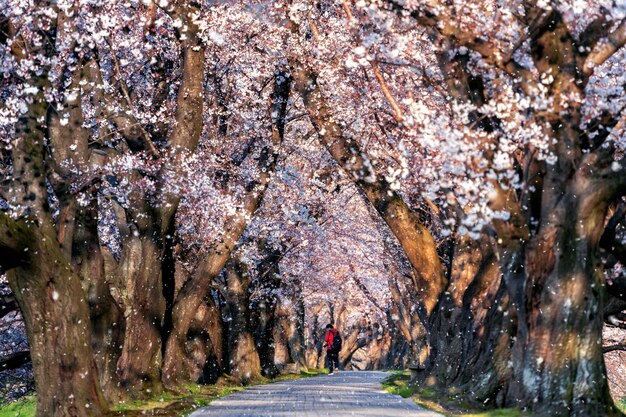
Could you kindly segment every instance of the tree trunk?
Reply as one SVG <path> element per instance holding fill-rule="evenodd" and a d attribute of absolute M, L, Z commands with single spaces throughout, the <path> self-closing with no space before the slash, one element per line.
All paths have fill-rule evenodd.
<path fill-rule="evenodd" d="M 190 380 L 194 382 L 213 383 L 224 373 L 223 342 L 223 323 L 220 312 L 215 303 L 213 297 L 209 295 L 205 299 L 199 308 L 190 326 L 185 349 L 185 363 L 181 365 L 188 367 L 186 371 L 190 376 Z"/>
<path fill-rule="evenodd" d="M 503 406 L 506 391 L 502 388 L 511 376 L 510 364 L 512 345 L 517 322 L 515 310 L 511 305 L 507 288 L 504 283 L 497 259 L 494 254 L 487 252 L 475 277 L 464 294 L 462 311 L 459 318 L 461 322 L 459 329 L 461 345 L 454 343 L 452 348 L 444 352 L 440 360 L 449 361 L 452 365 L 446 374 L 451 383 L 468 393 L 470 397 L 484 404 Z"/>
<path fill-rule="evenodd" d="M 512 339 L 516 324 L 514 311 L 510 307 L 507 289 L 502 280 L 498 260 L 488 236 L 482 236 L 479 240 L 463 239 L 457 244 L 453 261 L 450 285 L 431 324 L 433 355 L 426 374 L 433 377 L 439 386 L 454 386 L 467 393 L 468 397 L 484 404 L 499 405 L 503 402 L 501 386 L 511 374 L 508 364 L 510 360 Z"/>
<path fill-rule="evenodd" d="M 290 363 L 296 363 L 298 366 L 306 368 L 307 366 L 304 335 L 304 303 L 299 292 L 287 289 L 283 289 L 282 293 L 283 295 L 277 302 L 275 313 L 275 321 L 273 333 L 275 348 L 275 353 L 274 360 L 277 365 L 285 366 Z"/>
<path fill-rule="evenodd" d="M 99 245 L 97 233 L 96 214 L 87 208 L 79 211 L 75 229 L 72 261 L 80 276 L 89 307 L 92 330 L 91 342 L 100 385 L 106 399 L 110 402 L 116 403 L 128 398 L 128 392 L 120 388 L 117 372 L 117 362 L 120 356 L 123 343 L 124 325 L 123 313 L 120 309 L 111 295 L 105 277 L 105 258 Z"/>
<path fill-rule="evenodd" d="M 435 367 L 429 372 L 437 377 L 438 384 L 445 386 L 456 376 L 461 365 L 461 347 L 463 342 L 460 328 L 464 319 L 463 312 L 463 297 L 468 287 L 474 278 L 483 260 L 483 253 L 485 249 L 481 243 L 468 237 L 462 237 L 456 242 L 453 255 L 450 280 L 447 288 L 430 322 L 431 338 L 431 349 L 432 356 L 430 366 Z"/>
<path fill-rule="evenodd" d="M 88 310 L 80 280 L 59 244 L 54 229 L 50 223 L 37 226 L 35 220 L 23 225 L 13 221 L 4 214 L 0 214 L 0 233 L 23 244 L 23 250 L 30 254 L 19 267 L 11 269 L 7 272 L 9 283 L 16 297 L 25 322 L 29 342 L 37 392 L 37 417 L 64 416 L 78 417 L 103 415 L 107 407 L 100 390 L 89 337 L 91 333 Z M 3 258 L 5 254 L 3 246 L 0 241 L 0 254 Z"/>
<path fill-rule="evenodd" d="M 161 261 L 162 249 L 157 243 L 149 237 L 151 233 L 145 232 L 137 236 L 131 235 L 127 237 L 120 262 L 113 274 L 115 282 L 110 286 L 113 297 L 123 310 L 125 322 L 123 344 L 117 366 L 117 372 L 122 387 L 134 398 L 150 397 L 161 392 L 161 364 L 162 360 L 161 343 L 161 330 L 165 308 L 165 301 L 162 291 Z"/>
<path fill-rule="evenodd" d="M 257 246 L 263 257 L 257 269 L 257 275 L 255 280 L 253 293 L 258 295 L 252 299 L 251 308 L 252 319 L 255 340 L 261 362 L 262 374 L 267 377 L 275 377 L 279 372 L 275 365 L 274 358 L 275 354 L 274 347 L 273 331 L 275 323 L 275 313 L 277 302 L 277 291 L 281 283 L 279 267 L 279 263 L 282 258 L 282 252 L 274 248 L 263 239 L 257 242 Z"/>
<path fill-rule="evenodd" d="M 598 258 L 598 243 L 603 230 L 607 207 L 605 189 L 579 173 L 572 180 L 565 195 L 547 217 L 540 231 L 529 243 L 526 250 L 526 272 L 528 277 L 524 295 L 524 320 L 520 322 L 513 353 L 514 373 L 508 398 L 509 403 L 532 409 L 534 413 L 558 416 L 593 416 L 618 415 L 610 397 L 606 377 L 602 349 L 603 305 L 605 296 L 603 271 Z"/>
<path fill-rule="evenodd" d="M 229 374 L 239 380 L 245 385 L 261 376 L 261 365 L 258 353 L 250 325 L 249 296 L 250 277 L 245 265 L 237 261 L 231 261 L 226 267 L 225 273 L 226 281 L 226 290 L 225 297 L 230 318 L 228 336 Z"/>
<path fill-rule="evenodd" d="M 273 377 L 278 374 L 278 370 L 275 365 L 274 360 L 275 353 L 274 346 L 273 330 L 275 323 L 275 310 L 277 301 L 274 296 L 264 297 L 252 305 L 252 318 L 253 322 L 254 336 L 258 350 L 263 375 L 267 377 Z"/>

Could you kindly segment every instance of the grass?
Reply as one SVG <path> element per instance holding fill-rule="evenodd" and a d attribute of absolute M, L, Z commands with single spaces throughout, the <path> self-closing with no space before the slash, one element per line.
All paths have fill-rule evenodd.
<path fill-rule="evenodd" d="M 36 406 L 36 400 L 34 396 L 29 396 L 25 398 L 15 402 L 7 403 L 0 403 L 0 417 L 31 417 L 35 416 Z"/>
<path fill-rule="evenodd" d="M 244 389 L 249 386 L 303 378 L 314 376 L 328 372 L 323 370 L 310 369 L 306 371 L 302 371 L 298 374 L 281 375 L 275 378 L 270 379 L 262 377 L 243 386 L 233 379 L 227 376 L 223 378 L 216 384 L 208 385 L 191 384 L 182 388 L 180 393 L 166 392 L 151 399 L 143 401 L 133 401 L 119 404 L 114 407 L 112 415 L 123 416 L 142 415 L 149 411 L 152 415 L 172 416 L 185 415 L 197 408 L 205 406 L 216 399 Z"/>
<path fill-rule="evenodd" d="M 626 397 L 618 401 L 616 399 L 615 403 L 616 407 L 623 413 L 626 414 Z"/>
<path fill-rule="evenodd" d="M 111 414 L 115 416 L 131 416 L 137 414 L 144 414 L 149 411 L 153 414 L 167 416 L 171 415 L 173 416 L 192 411 L 193 409 L 207 405 L 213 400 L 243 389 L 243 386 L 235 385 L 228 382 L 222 382 L 214 385 L 201 385 L 193 384 L 183 387 L 180 392 L 166 391 L 150 399 L 144 400 L 134 400 L 118 404 L 113 407 Z"/>
<path fill-rule="evenodd" d="M 450 417 L 520 417 L 528 415 L 516 409 L 497 409 L 489 410 L 481 409 L 460 399 L 458 396 L 452 395 L 448 392 L 441 392 L 429 387 L 414 387 L 409 385 L 410 375 L 408 371 L 393 371 L 392 375 L 382 383 L 384 390 L 389 393 L 412 399 L 419 405 L 423 407 L 440 413 Z"/>
<path fill-rule="evenodd" d="M 179 392 L 166 391 L 159 395 L 144 401 L 129 401 L 113 406 L 110 415 L 114 417 L 130 417 L 147 415 L 170 417 L 186 415 L 197 408 L 205 406 L 214 400 L 246 388 L 233 379 L 225 376 L 218 384 L 208 385 L 191 384 L 181 388 Z M 34 395 L 16 402 L 0 404 L 0 417 L 34 417 L 36 409 L 36 400 Z M 304 378 L 323 374 L 329 371 L 310 369 L 297 374 L 282 375 L 272 379 L 261 378 L 246 385 L 249 386 L 281 381 Z"/>

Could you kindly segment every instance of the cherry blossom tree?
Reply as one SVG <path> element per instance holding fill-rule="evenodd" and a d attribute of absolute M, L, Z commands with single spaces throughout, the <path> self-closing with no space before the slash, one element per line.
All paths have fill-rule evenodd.
<path fill-rule="evenodd" d="M 37 388 L 39 415 L 101 415 L 109 402 L 144 397 L 200 379 L 212 381 L 224 370 L 243 382 L 279 371 L 275 364 L 320 365 L 319 330 L 328 320 L 347 330 L 342 360 L 394 365 L 416 360 L 440 385 L 466 391 L 472 400 L 553 415 L 617 415 L 608 393 L 600 341 L 604 318 L 623 310 L 624 142 L 626 7 L 622 2 L 487 0 L 481 2 L 380 0 L 247 2 L 115 1 L 106 3 L 0 0 L 0 173 L 0 263 L 25 322 Z M 381 336 L 365 347 L 368 320 L 378 324 Z"/>

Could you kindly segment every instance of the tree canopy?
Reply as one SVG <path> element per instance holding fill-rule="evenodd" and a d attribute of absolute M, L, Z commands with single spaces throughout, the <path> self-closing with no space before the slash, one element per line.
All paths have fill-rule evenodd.
<path fill-rule="evenodd" d="M 199 380 L 211 382 L 225 372 L 243 381 L 275 373 L 284 365 L 318 366 L 322 352 L 319 332 L 327 321 L 346 331 L 341 359 L 346 365 L 371 345 L 364 367 L 402 367 L 415 362 L 425 370 L 422 382 L 465 390 L 472 401 L 562 416 L 619 415 L 609 395 L 601 341 L 603 324 L 624 309 L 626 159 L 625 88 L 626 5 L 622 0 L 346 1 L 50 1 L 0 0 L 0 270 L 13 291 L 0 308 L 20 309 L 28 336 L 40 415 L 102 415 L 111 403 Z"/>

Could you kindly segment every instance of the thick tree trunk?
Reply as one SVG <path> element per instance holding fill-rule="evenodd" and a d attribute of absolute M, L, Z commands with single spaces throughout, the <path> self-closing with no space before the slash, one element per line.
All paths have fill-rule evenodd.
<path fill-rule="evenodd" d="M 58 243 L 56 233 L 50 223 L 36 226 L 36 221 L 17 223 L 11 220 L 5 214 L 0 214 L 0 234 L 23 244 L 22 251 L 30 254 L 21 265 L 8 271 L 9 283 L 20 306 L 26 327 L 30 347 L 37 392 L 37 415 L 41 417 L 60 416 L 82 417 L 102 415 L 107 406 L 101 394 L 89 339 L 91 332 L 88 310 L 80 280 Z M 4 248 L 0 242 L 0 262 L 4 267 Z"/>
<path fill-rule="evenodd" d="M 237 261 L 231 261 L 226 267 L 225 273 L 226 281 L 226 290 L 224 296 L 226 300 L 230 320 L 228 324 L 228 340 L 229 374 L 243 383 L 246 384 L 257 379 L 261 376 L 261 364 L 250 324 L 249 299 L 250 276 L 245 265 Z"/>
<path fill-rule="evenodd" d="M 465 292 L 477 273 L 483 261 L 485 248 L 480 242 L 467 237 L 460 237 L 456 243 L 453 256 L 450 281 L 446 291 L 442 297 L 439 304 L 430 321 L 431 360 L 428 366 L 433 368 L 428 372 L 437 377 L 438 384 L 445 386 L 457 375 L 462 363 L 461 354 L 464 336 L 460 330 L 467 313 L 463 308 L 463 300 Z"/>
<path fill-rule="evenodd" d="M 187 367 L 186 371 L 190 376 L 190 380 L 194 382 L 199 381 L 203 383 L 213 383 L 224 373 L 224 353 L 223 349 L 224 339 L 224 326 L 220 312 L 214 301 L 213 297 L 208 295 L 200 306 L 190 326 L 187 341 L 185 347 L 185 363 L 182 365 Z"/>
<path fill-rule="evenodd" d="M 274 355 L 275 357 L 273 332 L 275 321 L 276 298 L 272 297 L 265 297 L 253 304 L 252 308 L 254 336 L 260 358 L 262 371 L 263 375 L 267 377 L 273 377 L 277 375 L 278 371 L 274 362 Z"/>
<path fill-rule="evenodd" d="M 532 409 L 536 413 L 557 416 L 594 416 L 617 415 L 608 391 L 602 349 L 603 305 L 605 296 L 603 271 L 598 258 L 598 244 L 603 229 L 607 206 L 606 197 L 602 195 L 603 189 L 578 173 L 572 181 L 565 195 L 553 211 L 547 215 L 545 223 L 526 248 L 526 272 L 528 276 L 524 297 L 525 320 L 521 321 L 513 353 L 514 373 L 508 398 L 509 403 Z"/>
<path fill-rule="evenodd" d="M 123 344 L 117 364 L 117 373 L 122 387 L 133 398 L 149 397 L 162 391 L 161 376 L 162 353 L 161 348 L 161 330 L 165 309 L 165 301 L 162 291 L 161 260 L 162 250 L 159 244 L 147 236 L 151 234 L 147 232 L 137 236 L 131 235 L 127 237 L 121 259 L 114 272 L 109 275 L 111 294 L 123 311 L 124 319 L 124 331 Z"/>
<path fill-rule="evenodd" d="M 463 307 L 460 317 L 461 325 L 459 329 L 461 345 L 454 344 L 454 349 L 460 346 L 460 353 L 450 348 L 443 354 L 441 360 L 450 362 L 452 366 L 446 370 L 451 383 L 468 393 L 470 397 L 484 404 L 502 406 L 506 392 L 502 388 L 511 376 L 510 362 L 512 346 L 517 322 L 515 310 L 511 305 L 507 288 L 504 283 L 497 259 L 494 254 L 487 252 L 476 276 L 463 296 Z"/>
<path fill-rule="evenodd" d="M 417 282 L 412 275 L 413 271 L 409 271 L 402 264 L 407 264 L 404 259 L 403 250 L 399 244 L 390 237 L 390 231 L 378 218 L 375 223 L 380 235 L 383 236 L 383 243 L 387 252 L 396 258 L 396 262 L 385 265 L 388 285 L 392 301 L 390 308 L 389 323 L 398 337 L 402 337 L 411 349 L 409 355 L 401 360 L 409 362 L 424 364 L 430 354 L 428 333 L 426 327 L 428 323 L 421 320 L 419 309 L 413 308 L 415 300 L 418 295 L 418 289 L 414 286 Z"/>
<path fill-rule="evenodd" d="M 278 374 L 278 370 L 275 365 L 274 360 L 275 359 L 273 331 L 275 323 L 275 313 L 277 302 L 277 291 L 280 285 L 280 273 L 278 265 L 281 258 L 281 252 L 272 248 L 265 240 L 258 243 L 259 250 L 266 255 L 259 266 L 255 284 L 254 292 L 258 294 L 256 298 L 252 300 L 251 310 L 254 335 L 255 340 L 261 362 L 262 374 L 267 377 L 273 377 Z"/>
<path fill-rule="evenodd" d="M 283 296 L 277 301 L 273 334 L 275 353 L 274 360 L 277 365 L 282 366 L 292 363 L 298 364 L 297 366 L 307 368 L 304 334 L 304 304 L 300 294 L 293 294 L 294 291 L 287 289 L 282 292 Z"/>
<path fill-rule="evenodd" d="M 98 241 L 96 220 L 97 216 L 89 210 L 80 210 L 75 226 L 73 256 L 72 261 L 80 276 L 89 307 L 92 330 L 91 342 L 100 384 L 106 399 L 110 402 L 114 403 L 127 399 L 128 395 L 126 390 L 121 389 L 117 372 L 117 362 L 120 356 L 123 343 L 124 325 L 123 313 L 111 296 L 105 275 L 105 260 Z"/>

